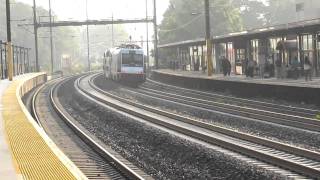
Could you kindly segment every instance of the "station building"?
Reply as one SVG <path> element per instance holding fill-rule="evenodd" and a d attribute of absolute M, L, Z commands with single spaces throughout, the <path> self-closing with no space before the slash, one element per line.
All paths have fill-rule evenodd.
<path fill-rule="evenodd" d="M 215 73 L 221 73 L 221 58 L 226 57 L 232 63 L 232 73 L 235 74 L 240 75 L 244 73 L 244 61 L 252 58 L 258 65 L 260 60 L 268 61 L 270 64 L 275 65 L 275 61 L 279 58 L 282 62 L 284 67 L 290 67 L 293 58 L 297 57 L 301 65 L 301 68 L 303 68 L 304 59 L 307 55 L 312 62 L 314 75 L 320 75 L 320 18 L 316 19 L 304 20 L 286 24 L 279 25 L 233 33 L 221 36 L 216 36 L 212 38 L 213 44 L 213 63 Z M 167 44 L 159 45 L 160 52 L 170 52 L 178 63 L 181 69 L 192 71 L 193 70 L 201 70 L 202 67 L 206 66 L 207 62 L 205 55 L 206 51 L 205 39 L 197 39 L 195 40 L 191 40 Z"/>

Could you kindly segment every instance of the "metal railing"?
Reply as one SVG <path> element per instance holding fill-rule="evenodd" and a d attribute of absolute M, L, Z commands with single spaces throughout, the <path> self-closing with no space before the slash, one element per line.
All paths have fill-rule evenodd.
<path fill-rule="evenodd" d="M 15 76 L 31 72 L 33 72 L 35 68 L 31 64 L 29 53 L 30 53 L 30 48 L 28 48 L 12 45 L 13 59 L 13 75 Z M 7 51 L 6 49 L 7 43 L 0 40 L 0 78 L 3 79 L 7 79 L 8 77 L 8 70 Z"/>

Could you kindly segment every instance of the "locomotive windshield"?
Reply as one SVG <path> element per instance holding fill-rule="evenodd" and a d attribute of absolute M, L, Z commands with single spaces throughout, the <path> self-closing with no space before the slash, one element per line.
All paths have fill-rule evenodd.
<path fill-rule="evenodd" d="M 122 54 L 122 66 L 127 67 L 143 67 L 143 56 L 140 54 Z"/>

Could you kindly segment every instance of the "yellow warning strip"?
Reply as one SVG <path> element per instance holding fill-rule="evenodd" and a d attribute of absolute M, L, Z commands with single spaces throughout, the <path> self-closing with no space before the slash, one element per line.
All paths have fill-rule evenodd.
<path fill-rule="evenodd" d="M 47 179 L 45 180 L 54 179 L 86 179 L 78 169 L 74 171 L 70 169 L 70 163 L 68 160 L 67 164 L 60 159 L 62 158 L 57 156 L 57 152 L 48 145 L 53 142 L 48 142 L 30 120 L 30 114 L 26 115 L 24 107 L 21 107 L 21 99 L 19 99 L 19 89 L 22 83 L 36 77 L 34 74 L 15 81 L 10 85 L 4 94 L 3 101 L 3 115 L 5 128 L 7 135 L 7 139 L 15 161 L 17 173 L 22 175 L 22 179 Z"/>

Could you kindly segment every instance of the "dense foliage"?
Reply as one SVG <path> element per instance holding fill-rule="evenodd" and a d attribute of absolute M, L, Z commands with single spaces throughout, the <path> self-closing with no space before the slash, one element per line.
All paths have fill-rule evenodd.
<path fill-rule="evenodd" d="M 290 22 L 297 21 L 295 13 L 296 13 L 296 0 L 269 0 L 262 2 L 262 0 L 209 0 L 210 4 L 211 18 L 211 30 L 213 35 L 222 35 L 231 32 L 240 31 L 246 29 L 250 29 L 277 24 L 282 24 Z M 159 38 L 162 44 L 167 43 L 200 38 L 204 38 L 204 0 L 170 0 L 170 5 L 165 13 L 164 18 L 160 26 Z"/>
<path fill-rule="evenodd" d="M 204 5 L 204 1 L 192 0 L 171 0 L 168 8 L 164 15 L 164 18 L 159 28 L 160 28 L 159 35 L 161 43 L 166 43 L 190 39 L 194 39 L 204 37 L 204 11 L 203 13 Z M 222 0 L 216 0 L 214 1 L 210 1 L 211 21 L 212 33 L 216 35 L 234 31 L 241 30 L 242 28 L 242 24 L 240 16 L 240 12 L 238 9 L 234 8 L 230 1 Z"/>

